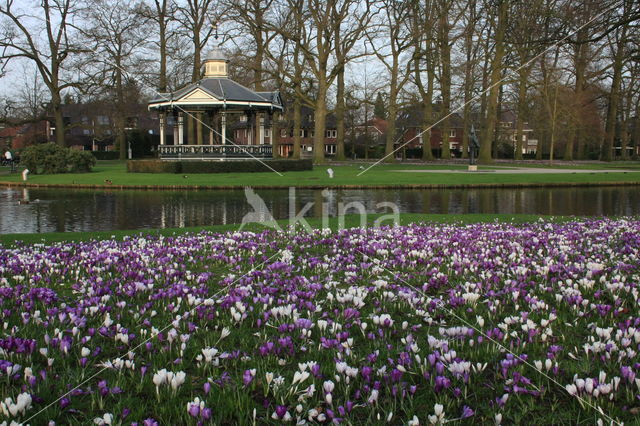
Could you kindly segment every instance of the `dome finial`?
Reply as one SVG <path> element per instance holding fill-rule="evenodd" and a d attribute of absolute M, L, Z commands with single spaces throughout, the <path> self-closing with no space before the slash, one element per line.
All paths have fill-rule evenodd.
<path fill-rule="evenodd" d="M 212 25 L 211 25 L 214 32 L 214 39 L 217 43 L 218 37 L 219 39 L 218 32 L 218 24 L 217 22 L 213 22 Z"/>
<path fill-rule="evenodd" d="M 213 45 L 209 51 L 204 62 L 205 68 L 204 74 L 205 78 L 218 77 L 227 77 L 228 75 L 227 65 L 229 61 L 220 48 L 221 43 L 218 41 L 219 37 L 218 30 L 218 23 L 214 22 L 211 26 L 214 33 L 214 40 Z"/>

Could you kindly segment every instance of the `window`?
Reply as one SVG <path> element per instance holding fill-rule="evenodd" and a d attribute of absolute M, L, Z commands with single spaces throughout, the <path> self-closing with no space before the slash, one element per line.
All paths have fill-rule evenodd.
<path fill-rule="evenodd" d="M 264 132 L 265 132 L 265 137 L 270 137 L 271 131 L 271 130 L 267 128 Z"/>
<path fill-rule="evenodd" d="M 450 129 L 449 132 L 449 137 L 456 137 L 456 130 L 454 129 Z"/>
<path fill-rule="evenodd" d="M 300 137 L 302 138 L 306 137 L 305 131 L 304 129 L 300 129 Z"/>
<path fill-rule="evenodd" d="M 283 137 L 287 137 L 287 129 L 284 129 L 284 128 L 280 130 L 280 136 Z"/>
<path fill-rule="evenodd" d="M 336 145 L 325 145 L 325 153 L 328 154 L 335 154 L 336 152 Z"/>
<path fill-rule="evenodd" d="M 241 115 L 239 120 L 241 121 L 239 122 L 247 122 L 247 116 L 245 115 Z"/>
<path fill-rule="evenodd" d="M 109 125 L 110 121 L 108 116 L 103 115 L 99 115 L 98 117 L 97 115 L 97 124 L 100 125 Z"/>
<path fill-rule="evenodd" d="M 329 138 L 336 138 L 337 136 L 337 130 L 327 130 L 326 133 L 326 137 Z"/>

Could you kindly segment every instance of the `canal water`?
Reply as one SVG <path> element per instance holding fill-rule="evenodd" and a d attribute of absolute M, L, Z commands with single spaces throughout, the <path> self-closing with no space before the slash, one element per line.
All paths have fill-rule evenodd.
<path fill-rule="evenodd" d="M 247 213 L 254 211 L 243 190 L 148 191 L 38 189 L 0 188 L 0 233 L 30 233 L 180 227 L 240 223 Z M 352 207 L 347 213 L 357 212 L 353 207 L 361 205 L 369 213 L 385 213 L 391 211 L 379 203 L 393 203 L 401 213 L 442 213 L 527 214 L 593 216 L 617 216 L 640 215 L 640 187 L 629 186 L 625 187 L 606 187 L 518 189 L 450 189 L 428 190 L 409 189 L 313 190 L 304 189 L 254 190 L 264 206 L 275 219 L 285 219 L 304 211 L 303 216 L 321 216 L 324 208 L 331 216 L 335 216 L 340 205 Z"/>

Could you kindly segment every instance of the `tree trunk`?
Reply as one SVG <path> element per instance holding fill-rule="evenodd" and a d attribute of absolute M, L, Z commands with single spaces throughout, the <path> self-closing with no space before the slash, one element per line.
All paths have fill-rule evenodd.
<path fill-rule="evenodd" d="M 640 146 L 640 102 L 636 103 L 635 112 L 634 126 L 633 145 L 632 143 L 633 149 L 633 157 L 635 158 L 639 154 L 638 149 Z"/>
<path fill-rule="evenodd" d="M 294 143 L 293 150 L 293 159 L 301 159 L 301 137 L 300 133 L 301 129 L 301 102 L 300 97 L 296 95 L 294 99 L 293 118 L 293 139 Z"/>
<path fill-rule="evenodd" d="M 498 14 L 498 20 L 495 39 L 495 52 L 491 67 L 490 91 L 487 103 L 487 110 L 486 125 L 484 129 L 478 161 L 488 163 L 492 162 L 491 152 L 492 144 L 497 118 L 497 107 L 499 91 L 499 82 L 501 78 L 502 61 L 504 53 L 504 37 L 507 17 L 508 3 L 506 0 L 501 0 L 499 5 Z"/>
<path fill-rule="evenodd" d="M 124 94 L 122 68 L 120 58 L 116 58 L 115 76 L 116 104 L 115 122 L 116 144 L 119 148 L 119 159 L 123 160 L 127 159 L 127 143 L 125 131 L 125 122 L 126 118 L 124 108 Z"/>
<path fill-rule="evenodd" d="M 395 161 L 394 144 L 395 140 L 396 122 L 397 114 L 396 95 L 391 96 L 390 94 L 389 101 L 388 112 L 387 129 L 385 143 L 385 162 L 390 163 L 396 162 Z"/>
<path fill-rule="evenodd" d="M 60 146 L 65 146 L 65 126 L 63 113 L 61 105 L 61 101 L 59 93 L 52 92 L 52 104 L 55 122 L 56 134 L 56 143 Z"/>
<path fill-rule="evenodd" d="M 324 77 L 318 80 L 318 84 L 317 99 L 315 103 L 315 109 L 314 120 L 315 118 L 314 132 L 313 153 L 314 163 L 319 164 L 325 163 L 324 146 L 326 123 L 327 108 L 326 101 L 326 97 L 328 89 L 326 78 Z M 326 71 L 324 70 L 319 74 L 322 76 L 326 76 Z"/>
<path fill-rule="evenodd" d="M 448 10 L 444 5 L 440 13 L 440 43 L 442 75 L 441 76 L 442 107 L 441 111 L 443 119 L 440 124 L 441 128 L 441 134 L 442 144 L 440 154 L 440 158 L 445 159 L 451 157 L 449 143 L 449 118 L 451 98 L 451 69 L 450 64 L 451 60 L 450 55 L 449 35 Z"/>
<path fill-rule="evenodd" d="M 163 0 L 162 5 L 156 2 L 156 9 L 158 14 L 159 32 L 159 49 L 160 59 L 159 82 L 159 90 L 162 94 L 167 91 L 167 47 L 166 24 L 166 14 L 167 0 Z"/>
<path fill-rule="evenodd" d="M 279 113 L 276 111 L 270 114 L 271 133 L 270 141 L 272 146 L 272 158 L 281 158 L 279 150 L 280 143 L 279 142 Z"/>
<path fill-rule="evenodd" d="M 337 75 L 337 89 L 336 108 L 335 112 L 336 116 L 337 131 L 336 152 L 336 160 L 341 161 L 345 161 L 345 95 L 344 68 L 341 68 Z"/>
<path fill-rule="evenodd" d="M 523 142 L 524 117 L 526 116 L 526 92 L 527 94 L 526 86 L 529 75 L 530 67 L 524 67 L 520 69 L 519 76 L 518 101 L 518 115 L 516 125 L 516 133 L 515 156 L 515 160 L 522 160 L 523 158 L 522 150 L 523 146 L 522 142 Z"/>
<path fill-rule="evenodd" d="M 623 27 L 619 38 L 616 44 L 616 51 L 613 64 L 613 76 L 611 88 L 608 101 L 607 118 L 605 132 L 605 137 L 601 154 L 602 161 L 611 161 L 613 157 L 613 152 L 615 135 L 616 123 L 618 115 L 618 108 L 620 93 L 620 87 L 625 49 L 624 48 L 626 40 L 626 27 Z"/>
<path fill-rule="evenodd" d="M 470 102 L 472 98 L 473 80 L 473 64 L 472 60 L 473 44 L 473 37 L 475 21 L 476 5 L 476 1 L 474 0 L 469 3 L 469 16 L 465 32 L 464 42 L 466 59 L 465 66 L 464 95 L 463 118 L 462 151 L 462 158 L 468 158 L 469 145 L 470 117 Z"/>
<path fill-rule="evenodd" d="M 629 146 L 628 122 L 625 120 L 621 122 L 620 136 L 621 146 L 621 160 L 628 160 L 629 158 L 627 151 L 627 147 Z"/>
<path fill-rule="evenodd" d="M 575 113 L 577 116 L 575 124 L 575 128 L 572 133 L 571 137 L 569 137 L 565 148 L 564 159 L 569 161 L 573 160 L 573 153 L 574 149 L 578 144 L 578 159 L 584 159 L 584 143 L 581 139 L 582 134 L 581 130 L 583 123 L 582 111 L 583 112 L 584 97 L 585 75 L 587 63 L 586 57 L 588 45 L 586 41 L 587 34 L 585 29 L 580 29 L 577 34 L 577 45 L 575 48 L 575 64 L 576 76 L 574 94 L 574 99 L 576 103 Z"/>
<path fill-rule="evenodd" d="M 423 111 L 422 129 L 423 151 L 423 161 L 430 161 L 434 160 L 434 158 L 431 143 L 431 122 L 432 108 L 425 105 Z"/>
<path fill-rule="evenodd" d="M 262 75 L 263 71 L 262 66 L 263 68 L 264 54 L 265 48 L 262 31 L 264 26 L 263 21 L 263 12 L 258 1 L 255 5 L 256 29 L 255 34 L 254 33 L 256 46 L 253 68 L 254 78 L 254 86 L 256 91 L 263 91 L 263 77 Z"/>
<path fill-rule="evenodd" d="M 433 161 L 434 157 L 431 144 L 431 128 L 433 121 L 432 114 L 433 116 L 433 105 L 432 101 L 433 91 L 433 86 L 435 74 L 432 69 L 429 69 L 427 79 L 427 89 L 424 94 L 423 99 L 422 137 L 423 143 L 423 161 Z"/>

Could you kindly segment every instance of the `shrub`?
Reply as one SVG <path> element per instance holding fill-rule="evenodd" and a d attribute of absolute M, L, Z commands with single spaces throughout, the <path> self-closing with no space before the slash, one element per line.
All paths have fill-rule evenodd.
<path fill-rule="evenodd" d="M 94 156 L 90 152 L 77 151 L 66 148 L 53 143 L 47 143 L 27 147 L 21 154 L 20 160 L 22 165 L 28 169 L 33 174 L 53 174 L 70 172 L 89 172 L 96 161 Z"/>
<path fill-rule="evenodd" d="M 92 167 L 96 165 L 96 158 L 90 152 L 86 151 L 68 150 L 67 157 L 67 163 L 70 172 L 90 172 Z"/>

